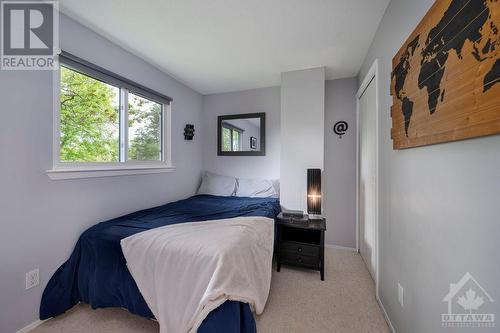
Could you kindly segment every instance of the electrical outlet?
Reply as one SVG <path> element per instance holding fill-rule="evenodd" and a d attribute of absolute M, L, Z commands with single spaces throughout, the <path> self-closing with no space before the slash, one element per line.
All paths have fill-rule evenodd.
<path fill-rule="evenodd" d="M 28 272 L 27 272 L 25 277 L 26 281 L 26 285 L 25 289 L 27 290 L 37 286 L 39 283 L 39 270 L 38 268 Z"/>
<path fill-rule="evenodd" d="M 402 308 L 403 306 L 404 308 L 404 289 L 400 283 L 398 283 L 398 300 Z"/>

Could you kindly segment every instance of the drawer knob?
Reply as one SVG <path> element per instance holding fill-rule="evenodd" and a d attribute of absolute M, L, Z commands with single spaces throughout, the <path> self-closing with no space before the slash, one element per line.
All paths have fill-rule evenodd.
<path fill-rule="evenodd" d="M 302 252 L 302 248 L 300 246 L 298 249 L 298 252 Z"/>
<path fill-rule="evenodd" d="M 301 263 L 302 263 L 302 258 L 300 257 L 298 257 L 298 262 Z"/>

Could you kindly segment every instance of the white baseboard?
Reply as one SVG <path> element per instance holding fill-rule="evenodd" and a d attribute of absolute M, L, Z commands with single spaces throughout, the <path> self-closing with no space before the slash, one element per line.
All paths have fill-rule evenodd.
<path fill-rule="evenodd" d="M 385 319 L 392 333 L 396 333 L 396 332 L 388 315 L 379 297 L 376 297 L 377 302 L 383 313 Z"/>
<path fill-rule="evenodd" d="M 357 252 L 357 250 L 356 248 L 340 246 L 331 244 L 325 244 L 326 249 L 327 248 L 330 248 L 339 250 L 343 250 Z"/>
<path fill-rule="evenodd" d="M 16 333 L 27 333 L 34 329 L 40 325 L 47 320 L 38 320 L 34 322 L 17 331 Z"/>

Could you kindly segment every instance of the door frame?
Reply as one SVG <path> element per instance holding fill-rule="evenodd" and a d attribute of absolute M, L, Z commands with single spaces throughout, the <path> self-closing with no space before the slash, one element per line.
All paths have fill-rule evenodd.
<path fill-rule="evenodd" d="M 356 248 L 358 253 L 360 253 L 360 228 L 359 224 L 360 220 L 359 213 L 359 197 L 360 193 L 359 189 L 360 183 L 360 133 L 359 100 L 368 86 L 373 81 L 375 85 L 376 94 L 375 103 L 375 127 L 376 144 L 375 151 L 376 158 L 375 165 L 375 171 L 376 175 L 375 180 L 375 259 L 375 289 L 377 301 L 379 298 L 379 80 L 378 59 L 375 59 L 372 65 L 363 80 L 356 94 L 356 179 Z"/>

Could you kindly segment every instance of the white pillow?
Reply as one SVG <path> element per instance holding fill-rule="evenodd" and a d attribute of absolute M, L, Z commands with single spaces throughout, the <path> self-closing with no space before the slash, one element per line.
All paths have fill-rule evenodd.
<path fill-rule="evenodd" d="M 231 196 L 235 194 L 237 183 L 235 177 L 223 176 L 208 172 L 206 172 L 202 179 L 202 183 L 198 191 L 198 194 L 203 194 L 219 196 Z"/>
<path fill-rule="evenodd" d="M 237 178 L 238 185 L 237 187 L 236 196 L 241 197 L 254 197 L 259 198 L 278 197 L 279 195 L 274 183 L 270 180 L 265 180 L 247 179 Z"/>

